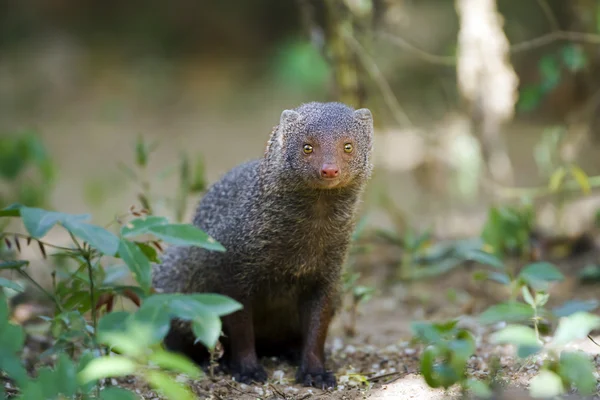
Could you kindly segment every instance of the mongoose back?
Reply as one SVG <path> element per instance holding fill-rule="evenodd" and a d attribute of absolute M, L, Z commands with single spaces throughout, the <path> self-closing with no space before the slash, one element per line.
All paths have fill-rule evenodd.
<path fill-rule="evenodd" d="M 371 159 L 373 131 L 372 113 L 366 108 L 355 110 L 341 103 L 323 103 L 311 102 L 281 113 L 279 124 L 272 131 L 263 157 L 234 167 L 207 191 L 197 207 L 193 223 L 208 233 L 226 248 L 226 252 L 215 252 L 192 246 L 167 248 L 160 263 L 154 266 L 153 283 L 155 288 L 162 291 L 187 293 L 204 292 L 218 293 L 232 297 L 243 305 L 243 309 L 223 318 L 223 361 L 238 382 L 264 382 L 268 376 L 258 360 L 262 356 L 294 356 L 299 366 L 296 376 L 297 381 L 307 386 L 326 387 L 336 386 L 335 374 L 325 369 L 324 346 L 330 322 L 339 306 L 341 275 L 355 221 L 360 198 L 372 169 Z M 198 344 L 194 345 L 191 329 L 183 322 L 173 323 L 165 341 L 166 348 L 184 353 L 200 363 L 206 361 L 207 351 Z"/>

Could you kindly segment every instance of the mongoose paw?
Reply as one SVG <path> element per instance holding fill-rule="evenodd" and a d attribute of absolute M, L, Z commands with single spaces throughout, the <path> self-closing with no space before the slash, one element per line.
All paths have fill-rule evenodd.
<path fill-rule="evenodd" d="M 316 373 L 304 372 L 299 370 L 296 378 L 298 383 L 301 383 L 305 386 L 311 386 L 322 389 L 335 388 L 336 386 L 336 380 L 335 376 L 332 372 L 328 371 L 324 371 L 320 373 Z"/>
<path fill-rule="evenodd" d="M 237 369 L 232 371 L 232 377 L 238 382 L 246 384 L 252 384 L 253 382 L 262 383 L 266 383 L 268 376 L 266 372 L 262 366 L 258 365 L 257 366 L 248 368 L 249 367 Z"/>

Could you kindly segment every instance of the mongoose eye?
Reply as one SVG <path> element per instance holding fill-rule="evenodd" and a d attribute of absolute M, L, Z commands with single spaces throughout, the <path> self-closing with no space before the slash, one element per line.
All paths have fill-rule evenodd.
<path fill-rule="evenodd" d="M 351 153 L 353 151 L 353 147 L 351 143 L 346 143 L 344 146 L 344 151 L 347 153 Z"/>
<path fill-rule="evenodd" d="M 313 152 L 313 146 L 309 144 L 305 144 L 303 147 L 303 150 L 305 154 L 309 154 Z"/>

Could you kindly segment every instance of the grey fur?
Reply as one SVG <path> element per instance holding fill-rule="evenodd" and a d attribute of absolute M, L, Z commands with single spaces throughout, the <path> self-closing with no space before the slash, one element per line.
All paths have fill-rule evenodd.
<path fill-rule="evenodd" d="M 343 104 L 311 102 L 292 110 L 284 110 L 268 141 L 264 157 L 234 167 L 209 189 L 198 205 L 193 223 L 208 233 L 228 250 L 223 253 L 192 247 L 172 246 L 165 251 L 160 264 L 154 266 L 153 287 L 166 292 L 208 292 L 230 294 L 253 301 L 256 339 L 269 340 L 271 335 L 281 336 L 299 330 L 296 307 L 298 291 L 315 283 L 338 304 L 340 278 L 361 195 L 372 170 L 371 160 L 373 129 L 372 115 L 368 109 L 355 110 Z M 336 162 L 340 168 L 339 186 L 331 188 L 323 187 L 319 166 L 325 162 Z M 306 142 L 313 144 L 314 152 L 308 157 L 302 150 Z M 344 154 L 343 145 L 348 142 L 353 142 L 353 154 Z M 185 324 L 176 329 L 186 330 Z"/>

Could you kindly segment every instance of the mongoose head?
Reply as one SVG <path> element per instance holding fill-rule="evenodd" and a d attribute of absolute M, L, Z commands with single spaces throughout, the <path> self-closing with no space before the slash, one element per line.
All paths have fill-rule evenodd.
<path fill-rule="evenodd" d="M 284 110 L 281 115 L 279 124 L 274 131 L 269 142 L 266 156 L 272 161 L 271 168 L 278 168 L 282 165 L 287 177 L 293 176 L 291 181 L 318 189 L 329 189 L 345 187 L 358 179 L 366 179 L 370 175 L 373 129 L 372 113 L 366 108 L 355 110 L 341 103 L 321 103 L 313 102 L 302 105 L 294 110 Z"/>

